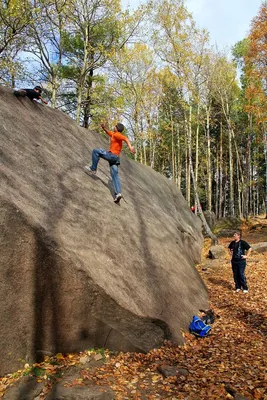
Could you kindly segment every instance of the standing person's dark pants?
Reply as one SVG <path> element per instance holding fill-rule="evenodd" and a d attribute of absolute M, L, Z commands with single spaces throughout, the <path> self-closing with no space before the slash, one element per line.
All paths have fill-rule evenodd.
<path fill-rule="evenodd" d="M 233 260 L 231 261 L 232 265 L 233 275 L 236 288 L 236 289 L 240 289 L 243 288 L 243 290 L 248 290 L 248 288 L 245 273 L 246 264 L 246 260 Z"/>

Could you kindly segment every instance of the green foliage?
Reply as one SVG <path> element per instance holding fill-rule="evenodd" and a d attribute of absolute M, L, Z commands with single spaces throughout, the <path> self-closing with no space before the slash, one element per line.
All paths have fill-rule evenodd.
<path fill-rule="evenodd" d="M 32 367 L 30 367 L 26 368 L 23 372 L 23 376 L 29 376 L 32 372 Z"/>
<path fill-rule="evenodd" d="M 62 35 L 62 43 L 65 55 L 73 54 L 73 57 L 75 57 L 83 55 L 84 47 L 84 42 L 81 34 L 77 33 L 73 34 L 67 31 L 64 31 Z"/>
<path fill-rule="evenodd" d="M 41 377 L 45 374 L 45 370 L 44 369 L 39 367 L 33 366 L 31 370 L 31 374 L 36 377 Z"/>
<path fill-rule="evenodd" d="M 0 82 L 11 87 L 14 83 L 15 79 L 23 70 L 22 65 L 18 58 L 19 52 L 25 47 L 27 39 L 26 33 L 31 21 L 29 2 L 25 0 L 4 0 L 0 2 Z"/>
<path fill-rule="evenodd" d="M 26 29 L 30 22 L 30 13 L 29 2 L 25 0 L 2 0 L 0 4 L 0 54 L 7 50 L 10 51 L 10 47 L 21 45 L 24 41 L 24 34 Z"/>
<path fill-rule="evenodd" d="M 0 83 L 8 86 L 12 86 L 12 81 L 13 77 L 23 76 L 24 69 L 22 63 L 18 60 L 16 60 L 16 52 L 14 56 L 12 53 L 8 54 L 5 51 L 5 57 L 0 58 Z"/>
<path fill-rule="evenodd" d="M 60 69 L 60 75 L 62 79 L 68 79 L 73 80 L 77 79 L 79 72 L 78 68 L 70 64 L 71 65 L 62 65 Z"/>
<path fill-rule="evenodd" d="M 234 60 L 237 64 L 240 67 L 244 67 L 244 59 L 248 52 L 249 48 L 249 40 L 248 38 L 244 38 L 244 39 L 238 42 L 234 45 L 232 49 L 232 53 Z"/>

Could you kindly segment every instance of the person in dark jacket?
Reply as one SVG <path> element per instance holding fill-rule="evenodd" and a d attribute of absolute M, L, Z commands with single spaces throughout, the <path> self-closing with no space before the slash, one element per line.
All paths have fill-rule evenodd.
<path fill-rule="evenodd" d="M 245 273 L 246 263 L 246 259 L 250 256 L 252 249 L 248 243 L 241 239 L 241 232 L 237 231 L 234 234 L 234 240 L 229 244 L 228 248 L 230 253 L 232 257 L 231 261 L 236 292 L 239 292 L 242 288 L 244 293 L 248 293 L 248 288 Z"/>
<path fill-rule="evenodd" d="M 41 97 L 42 89 L 40 86 L 36 86 L 32 89 L 25 89 L 15 90 L 14 93 L 15 96 L 23 97 L 27 97 L 31 99 L 31 100 L 38 99 L 36 100 L 41 100 L 43 104 L 48 104 L 48 102 L 44 99 Z"/>

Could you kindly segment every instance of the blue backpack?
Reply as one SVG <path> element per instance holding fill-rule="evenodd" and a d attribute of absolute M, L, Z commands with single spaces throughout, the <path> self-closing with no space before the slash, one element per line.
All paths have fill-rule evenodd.
<path fill-rule="evenodd" d="M 209 331 L 211 330 L 211 326 L 210 325 L 206 325 L 202 319 L 197 316 L 193 316 L 193 319 L 191 323 L 190 322 L 189 330 L 191 333 L 197 336 L 203 337 L 208 335 Z"/>

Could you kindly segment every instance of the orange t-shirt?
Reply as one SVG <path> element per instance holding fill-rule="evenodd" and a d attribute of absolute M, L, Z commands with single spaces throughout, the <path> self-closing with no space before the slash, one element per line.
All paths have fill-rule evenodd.
<path fill-rule="evenodd" d="M 123 141 L 127 142 L 127 138 L 125 136 L 118 132 L 107 131 L 108 135 L 111 137 L 110 142 L 110 146 L 109 151 L 119 156 L 122 149 L 122 147 Z"/>

